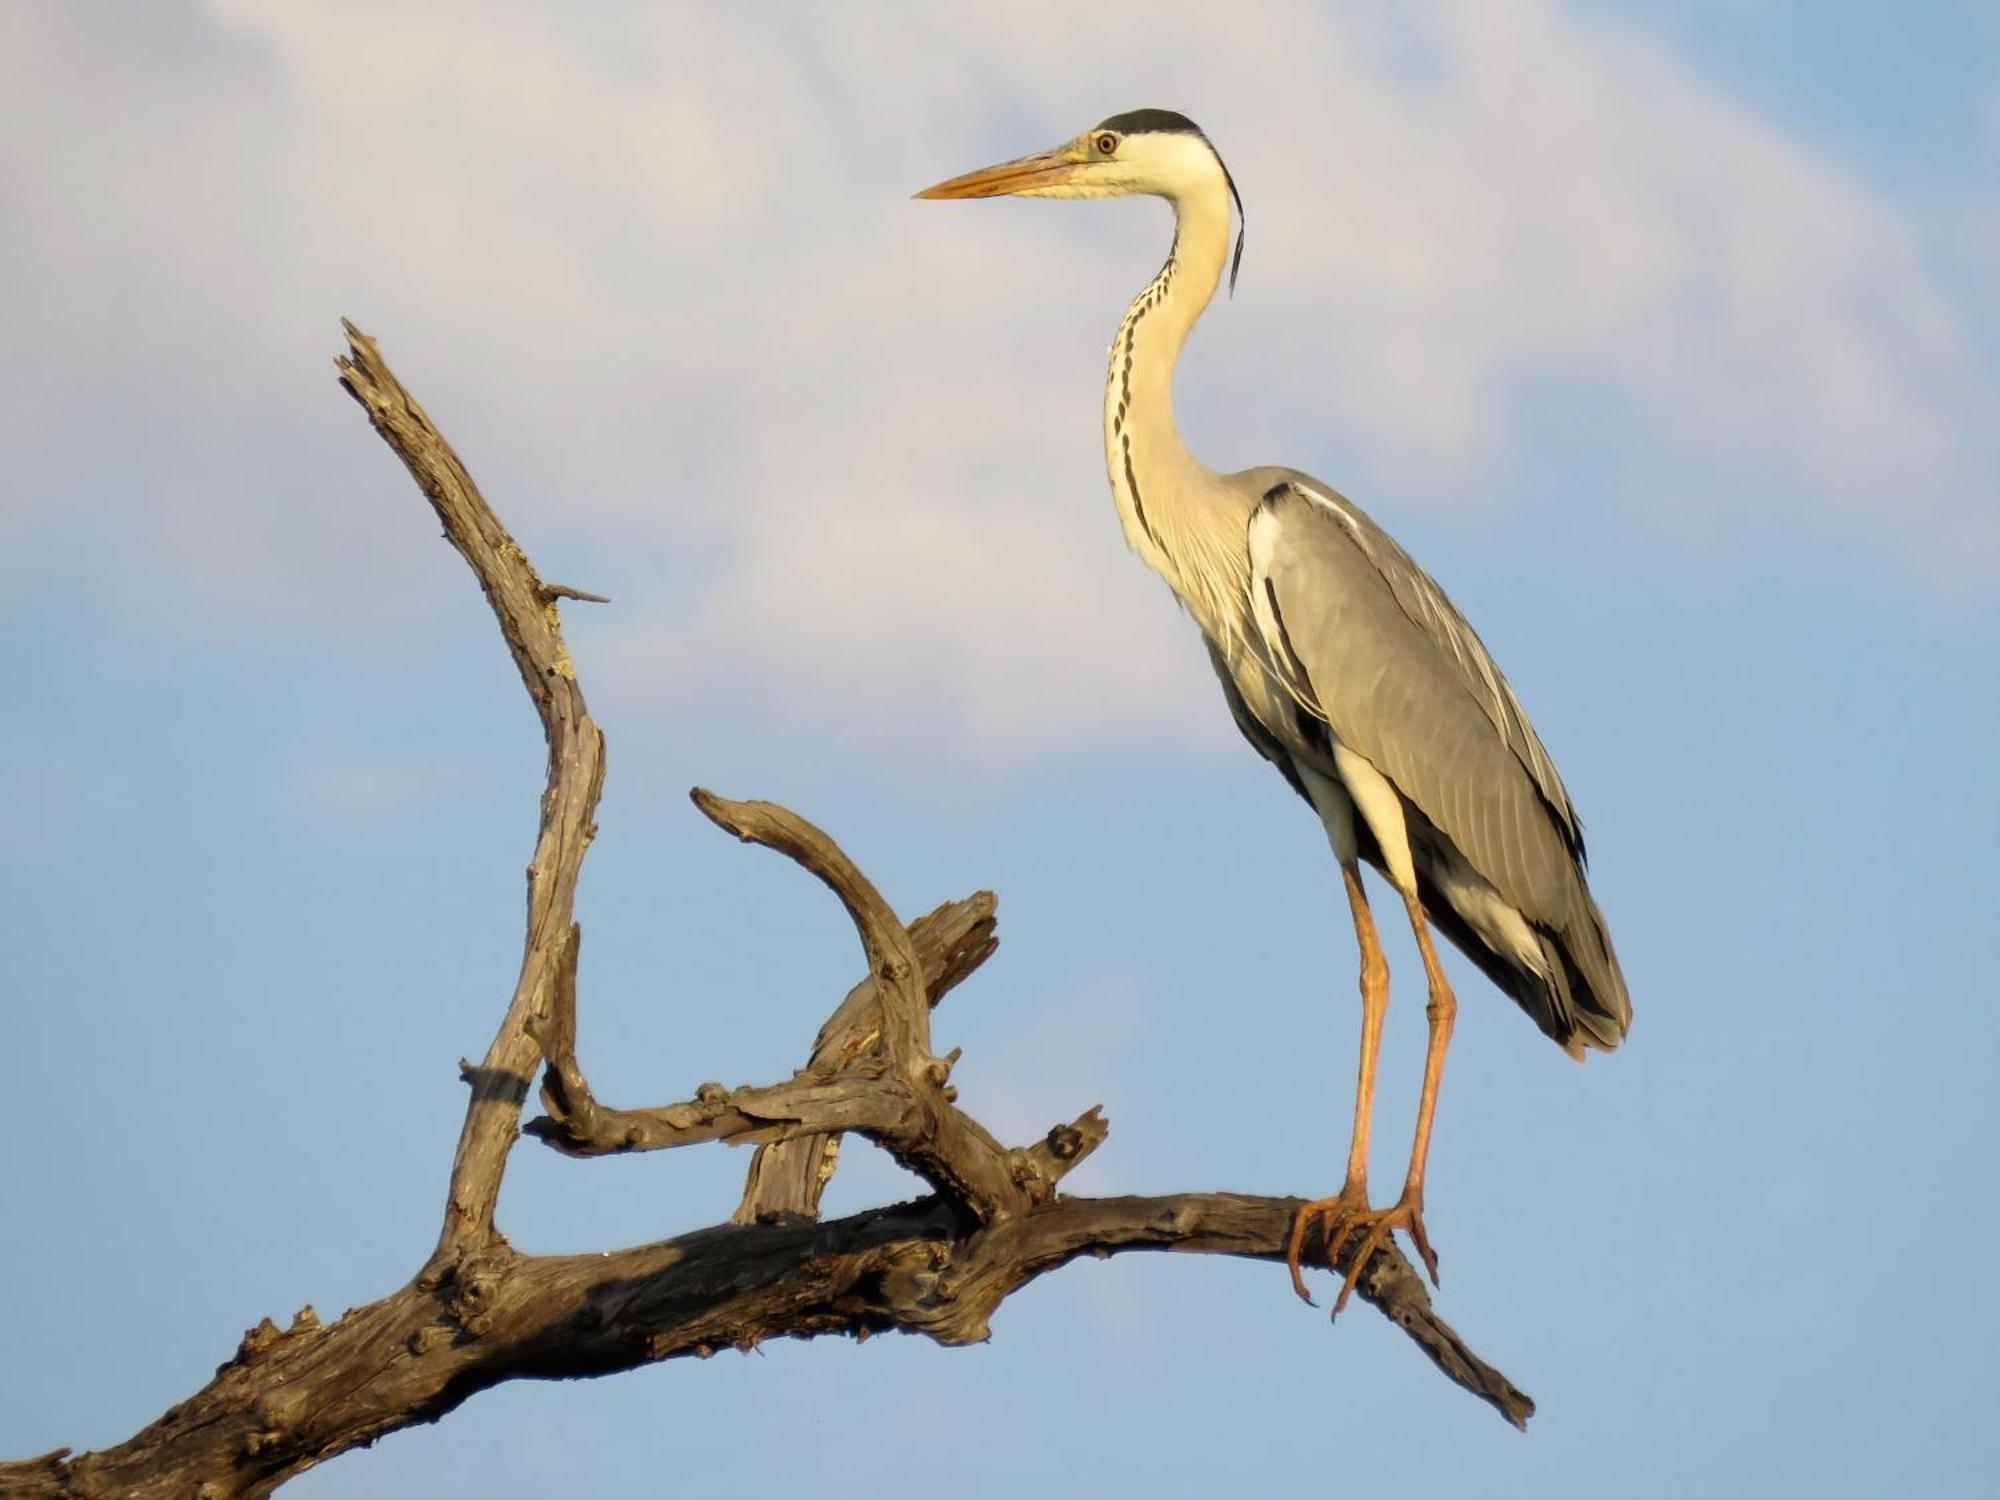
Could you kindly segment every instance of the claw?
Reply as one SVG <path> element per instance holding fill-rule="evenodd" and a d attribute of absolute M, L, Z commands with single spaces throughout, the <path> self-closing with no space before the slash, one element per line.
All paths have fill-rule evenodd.
<path fill-rule="evenodd" d="M 1352 1212 L 1344 1216 L 1327 1242 L 1326 1257 L 1329 1266 L 1336 1269 L 1340 1264 L 1340 1253 L 1358 1226 L 1370 1217 L 1371 1212 L 1364 1203 Z M 1345 1290 L 1351 1288 L 1352 1278 L 1345 1283 L 1342 1300 L 1345 1300 Z"/>
<path fill-rule="evenodd" d="M 1368 1213 L 1365 1186 L 1349 1182 L 1337 1196 L 1310 1201 L 1303 1205 L 1295 1218 L 1288 1244 L 1286 1259 L 1295 1293 L 1309 1306 L 1315 1305 L 1303 1278 L 1301 1261 L 1306 1240 L 1311 1230 L 1331 1222 L 1333 1239 L 1325 1257 L 1328 1265 L 1337 1265 L 1337 1246 L 1348 1236 L 1356 1219 Z"/>
<path fill-rule="evenodd" d="M 1394 1231 L 1399 1228 L 1407 1231 L 1435 1286 L 1437 1280 L 1436 1259 L 1423 1224 L 1421 1195 L 1407 1195 L 1396 1204 L 1384 1210 L 1370 1210 L 1343 1226 L 1334 1246 L 1343 1244 L 1352 1230 L 1366 1224 L 1365 1233 L 1352 1253 L 1333 1312 L 1336 1317 L 1345 1307 L 1375 1252 L 1389 1242 Z M 1329 1260 L 1336 1258 L 1337 1248 L 1329 1247 Z"/>
<path fill-rule="evenodd" d="M 1410 1236 L 1434 1288 L 1440 1285 L 1437 1257 L 1429 1241 L 1419 1207 L 1413 1214 L 1408 1228 Z"/>
<path fill-rule="evenodd" d="M 1309 1305 L 1315 1305 L 1306 1287 L 1301 1264 L 1305 1241 L 1315 1226 L 1326 1231 L 1325 1264 L 1338 1269 L 1343 1261 L 1343 1250 L 1359 1235 L 1352 1252 L 1345 1257 L 1346 1270 L 1332 1311 L 1336 1316 L 1346 1307 L 1374 1253 L 1390 1241 L 1395 1229 L 1405 1230 L 1434 1286 L 1438 1283 L 1437 1259 L 1423 1222 L 1421 1194 L 1408 1195 L 1390 1208 L 1376 1210 L 1366 1204 L 1365 1189 L 1347 1188 L 1337 1196 L 1304 1204 L 1294 1220 L 1286 1257 L 1294 1291 Z"/>
<path fill-rule="evenodd" d="M 1351 1257 L 1333 1308 L 1333 1316 L 1337 1317 L 1343 1311 L 1357 1286 L 1360 1275 L 1391 1230 L 1388 1224 L 1388 1214 L 1384 1213 L 1371 1224 Z"/>
<path fill-rule="evenodd" d="M 1308 1224 L 1314 1206 L 1310 1204 L 1300 1210 L 1294 1221 L 1287 1247 L 1286 1258 L 1293 1289 L 1298 1297 L 1309 1306 L 1315 1305 L 1302 1275 L 1301 1260 Z"/>

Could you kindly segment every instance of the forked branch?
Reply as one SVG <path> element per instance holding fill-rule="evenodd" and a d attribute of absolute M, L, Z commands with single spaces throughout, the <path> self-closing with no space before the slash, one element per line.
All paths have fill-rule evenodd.
<path fill-rule="evenodd" d="M 303 1469 L 399 1428 L 436 1419 L 476 1392 L 509 1379 L 589 1376 L 771 1338 L 904 1331 L 953 1345 L 988 1337 L 992 1314 L 1016 1288 L 1081 1256 L 1163 1249 L 1280 1261 L 1301 1200 L 1212 1193 L 1098 1199 L 1061 1194 L 1063 1178 L 1104 1142 L 1109 1126 L 1095 1106 L 1026 1145 L 1006 1147 L 958 1104 L 947 1057 L 931 1051 L 930 1009 L 995 951 L 993 897 L 983 892 L 905 925 L 830 837 L 783 807 L 694 793 L 698 807 L 723 829 L 782 853 L 829 885 L 855 922 L 867 969 L 820 1029 L 806 1066 L 787 1079 L 643 1109 L 614 1109 L 597 1102 L 577 1056 L 579 935 L 573 901 L 604 773 L 603 745 L 563 643 L 556 600 L 596 596 L 542 581 L 434 425 L 387 367 L 373 341 L 350 326 L 340 379 L 409 470 L 480 581 L 542 722 L 550 750 L 520 976 L 482 1063 L 463 1065 L 473 1093 L 451 1171 L 443 1229 L 434 1250 L 404 1287 L 325 1326 L 307 1307 L 284 1329 L 262 1320 L 206 1386 L 120 1446 L 0 1465 L 0 1496 L 195 1496 L 205 1500 L 266 1494 Z M 758 1147 L 734 1221 L 641 1247 L 584 1256 L 523 1256 L 496 1229 L 495 1205 L 529 1080 L 542 1059 L 544 1114 L 526 1132 L 577 1158 L 723 1141 Z M 1404 1330 L 1446 1376 L 1522 1426 L 1534 1404 L 1437 1317 L 1423 1282 L 1394 1247 L 1381 1248 L 1362 1271 L 1358 1294 Z M 844 1131 L 874 1140 L 932 1186 L 925 1199 L 822 1224 L 816 1208 Z"/>

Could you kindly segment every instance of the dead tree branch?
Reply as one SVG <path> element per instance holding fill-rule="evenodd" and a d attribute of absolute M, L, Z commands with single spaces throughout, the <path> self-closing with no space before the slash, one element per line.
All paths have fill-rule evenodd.
<path fill-rule="evenodd" d="M 527 934 L 519 980 L 483 1062 L 464 1067 L 473 1092 L 451 1173 L 443 1232 L 426 1262 L 404 1287 L 325 1326 L 305 1307 L 284 1330 L 264 1319 L 205 1387 L 124 1443 L 100 1452 L 0 1464 L 0 1496 L 263 1496 L 308 1467 L 402 1427 L 435 1420 L 478 1391 L 511 1379 L 589 1376 L 776 1338 L 908 1331 L 950 1346 L 987 1338 L 993 1312 L 1024 1283 L 1082 1256 L 1162 1249 L 1280 1261 L 1301 1200 L 1212 1193 L 1081 1199 L 1057 1191 L 1065 1176 L 1105 1141 L 1109 1126 L 1095 1106 L 1028 1145 L 1008 1148 L 959 1106 L 948 1077 L 958 1054 L 933 1054 L 930 1010 L 995 951 L 994 898 L 983 892 L 905 925 L 829 836 L 781 806 L 693 793 L 698 807 L 727 832 L 778 851 L 825 882 L 850 913 L 867 970 L 821 1028 L 806 1066 L 784 1081 L 730 1090 L 707 1084 L 692 1099 L 640 1110 L 598 1103 L 576 1055 L 579 931 L 573 899 L 604 774 L 603 745 L 563 643 L 556 599 L 595 597 L 541 580 L 437 429 L 384 363 L 373 341 L 350 325 L 340 379 L 412 474 L 479 579 L 543 723 L 550 751 L 539 835 L 529 869 Z M 495 1204 L 531 1073 L 540 1059 L 544 1113 L 524 1129 L 563 1153 L 584 1157 L 724 1141 L 758 1147 L 736 1221 L 642 1247 L 584 1256 L 523 1256 L 495 1227 Z M 1437 1317 L 1423 1282 L 1394 1247 L 1382 1248 L 1362 1272 L 1358 1294 L 1405 1331 L 1446 1376 L 1522 1427 L 1534 1404 Z M 856 1132 L 886 1149 L 933 1188 L 923 1200 L 820 1223 L 817 1205 L 843 1132 Z"/>
<path fill-rule="evenodd" d="M 530 1029 L 533 1019 L 547 1011 L 569 948 L 573 964 L 572 918 L 576 884 L 590 839 L 605 772 L 603 736 L 588 712 L 562 633 L 556 599 L 581 596 L 576 590 L 546 584 L 492 510 L 453 449 L 382 359 L 374 340 L 344 320 L 350 352 L 337 362 L 340 382 L 413 476 L 443 525 L 445 535 L 477 576 L 540 719 L 548 745 L 547 783 L 541 802 L 541 828 L 529 867 L 526 935 L 519 980 L 498 1030 L 475 1074 L 449 1184 L 443 1227 L 432 1260 L 432 1275 L 491 1240 L 501 1181 L 538 1051 Z"/>
<path fill-rule="evenodd" d="M 744 1195 L 732 1221 L 749 1224 L 794 1213 L 817 1217 L 821 1195 L 837 1164 L 840 1136 L 829 1134 L 793 1139 L 757 1147 L 748 1173 Z M 947 903 L 909 925 L 909 931 L 924 969 L 925 988 L 931 1007 L 996 951 L 994 895 L 982 891 L 963 901 Z M 871 974 L 853 989 L 818 1034 L 807 1068 L 821 1070 L 835 1067 L 875 1044 L 879 1035 L 877 979 Z"/>

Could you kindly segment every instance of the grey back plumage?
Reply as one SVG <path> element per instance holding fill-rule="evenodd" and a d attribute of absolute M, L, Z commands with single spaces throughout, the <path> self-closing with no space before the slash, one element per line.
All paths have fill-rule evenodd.
<path fill-rule="evenodd" d="M 1234 480 L 1270 484 L 1248 524 L 1253 615 L 1272 669 L 1306 714 L 1323 722 L 1334 738 L 1378 768 L 1414 811 L 1411 841 L 1434 889 L 1427 906 L 1445 906 L 1445 930 L 1565 1045 L 1615 1046 L 1630 1021 L 1630 1001 L 1585 878 L 1582 827 L 1552 760 L 1490 654 L 1435 581 L 1359 508 L 1302 475 L 1255 470 Z M 1481 931 L 1482 895 L 1462 879 L 1456 860 L 1523 918 L 1539 952 L 1522 959 Z M 1300 754 L 1311 755 L 1310 727 L 1297 722 L 1259 727 Z"/>

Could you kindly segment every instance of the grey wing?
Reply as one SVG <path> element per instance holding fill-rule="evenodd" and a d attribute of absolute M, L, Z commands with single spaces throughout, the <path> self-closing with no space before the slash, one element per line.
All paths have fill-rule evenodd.
<path fill-rule="evenodd" d="M 1285 744 L 1246 702 L 1225 654 L 1212 639 L 1206 639 L 1210 661 L 1222 689 L 1233 720 L 1247 741 L 1260 755 L 1274 766 L 1298 795 L 1310 804 L 1311 795 L 1294 764 Z"/>
<path fill-rule="evenodd" d="M 1580 865 L 1586 858 L 1582 824 L 1553 761 L 1518 700 L 1481 639 L 1434 580 L 1386 533 L 1369 523 L 1356 529 L 1356 541 L 1366 550 L 1405 614 L 1449 659 L 1458 681 L 1481 709 L 1534 784 L 1542 803 Z"/>
<path fill-rule="evenodd" d="M 1582 844 L 1574 813 L 1552 764 L 1487 652 L 1432 580 L 1371 522 L 1337 496 L 1293 482 L 1269 492 L 1249 529 L 1257 624 L 1275 663 L 1305 706 L 1327 721 L 1336 738 L 1384 772 L 1399 791 L 1449 837 L 1475 870 L 1532 919 L 1556 920 L 1566 915 Z"/>
<path fill-rule="evenodd" d="M 1581 863 L 1585 858 L 1583 827 L 1555 765 L 1519 701 L 1481 639 L 1438 584 L 1388 533 L 1343 496 L 1298 476 L 1268 494 L 1266 508 L 1282 526 L 1275 501 L 1285 500 L 1299 515 L 1291 529 L 1310 531 L 1309 515 L 1333 522 L 1371 565 L 1405 617 L 1442 656 L 1457 684 L 1477 705 L 1531 780 L 1565 842 Z"/>
<path fill-rule="evenodd" d="M 1249 522 L 1254 619 L 1271 664 L 1304 707 L 1325 721 L 1336 739 L 1380 770 L 1472 871 L 1534 928 L 1547 955 L 1510 987 L 1564 1043 L 1580 1025 L 1593 1045 L 1613 1045 L 1629 1020 L 1630 1006 L 1600 915 L 1587 889 L 1580 824 L 1551 759 L 1484 646 L 1431 578 L 1358 509 L 1331 492 L 1297 479 L 1271 488 Z M 1546 1007 L 1525 991 L 1549 993 Z"/>

